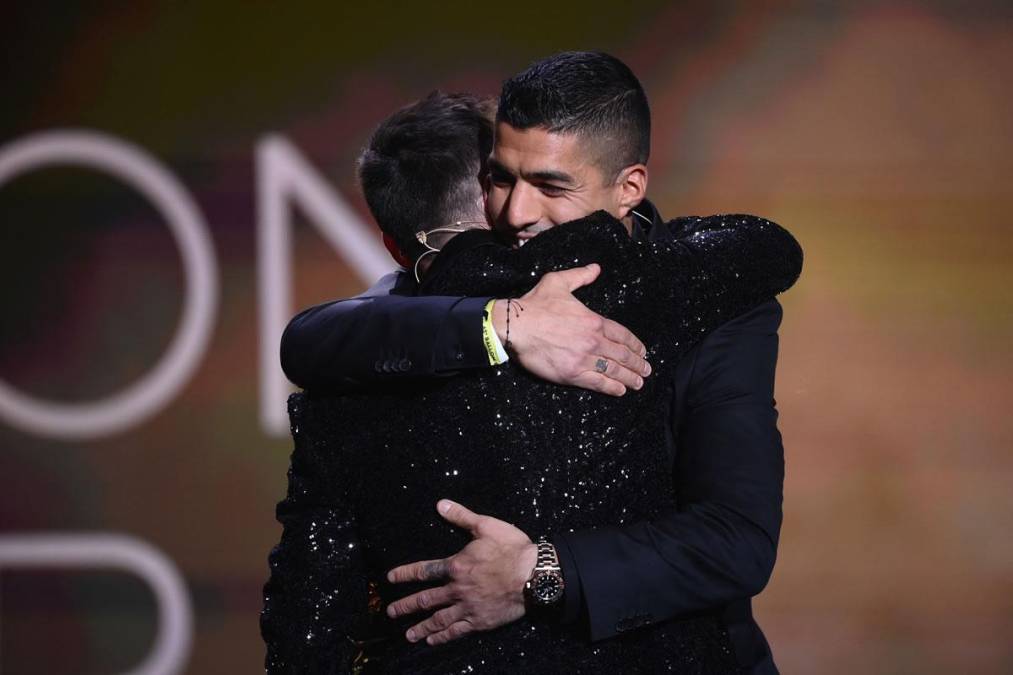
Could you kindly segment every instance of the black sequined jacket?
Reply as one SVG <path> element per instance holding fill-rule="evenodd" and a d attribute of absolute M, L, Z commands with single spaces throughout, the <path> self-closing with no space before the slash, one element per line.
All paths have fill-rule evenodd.
<path fill-rule="evenodd" d="M 437 647 L 406 642 L 404 631 L 424 616 L 388 620 L 382 609 L 389 602 L 421 589 L 423 585 L 386 583 L 385 571 L 404 563 L 453 555 L 470 537 L 441 520 L 434 507 L 440 497 L 452 498 L 474 511 L 509 521 L 530 535 L 625 523 L 651 518 L 676 506 L 671 474 L 672 462 L 663 442 L 673 369 L 680 356 L 716 326 L 792 286 L 801 269 L 801 249 L 789 233 L 770 221 L 746 215 L 680 219 L 671 225 L 682 236 L 671 242 L 637 241 L 610 215 L 600 212 L 545 232 L 518 249 L 505 248 L 484 231 L 463 232 L 448 243 L 427 275 L 421 291 L 428 294 L 516 297 L 527 291 L 547 272 L 597 262 L 603 266 L 599 279 L 574 294 L 591 309 L 625 325 L 645 343 L 654 372 L 642 389 L 617 398 L 541 381 L 509 362 L 498 367 L 401 385 L 397 391 L 293 394 L 288 403 L 294 442 L 287 497 L 277 507 L 283 529 L 281 541 L 271 554 L 261 622 L 268 672 L 501 673 L 738 672 L 726 630 L 713 615 L 702 614 L 662 622 L 592 644 L 573 627 L 531 617 Z"/>

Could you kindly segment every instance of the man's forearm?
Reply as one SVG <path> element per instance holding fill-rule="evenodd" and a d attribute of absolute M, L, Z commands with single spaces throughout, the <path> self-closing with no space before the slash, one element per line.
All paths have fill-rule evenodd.
<path fill-rule="evenodd" d="M 644 625 L 701 611 L 716 610 L 732 601 L 750 598 L 761 591 L 769 579 L 776 557 L 776 543 L 754 523 L 721 504 L 694 504 L 686 510 L 651 521 L 623 527 L 609 527 L 560 535 L 566 545 L 557 547 L 562 565 L 566 565 L 565 556 L 571 555 L 576 562 L 570 565 L 579 571 L 573 579 L 565 579 L 566 585 L 576 584 L 576 605 L 563 608 L 572 621 L 586 616 L 592 642 L 608 638 L 623 630 L 622 619 L 636 618 Z"/>
<path fill-rule="evenodd" d="M 481 339 L 483 307 L 490 298 L 466 298 L 441 296 L 411 297 L 381 295 L 336 301 L 311 307 L 293 318 L 285 330 L 281 342 L 281 363 L 287 377 L 298 386 L 309 389 L 347 387 L 399 377 L 436 375 L 467 368 L 488 366 L 488 359 Z"/>
<path fill-rule="evenodd" d="M 281 340 L 281 365 L 288 379 L 306 389 L 342 389 L 403 378 L 451 374 L 464 369 L 484 367 L 505 360 L 501 357 L 490 358 L 489 344 L 483 338 L 483 314 L 489 297 L 405 296 L 388 294 L 393 284 L 388 276 L 362 296 L 321 304 L 304 310 L 288 323 Z M 628 387 L 639 387 L 639 379 L 650 372 L 643 355 L 644 345 L 627 329 L 590 311 L 571 295 L 572 289 L 593 281 L 598 272 L 577 268 L 548 274 L 515 306 L 513 333 L 508 336 L 505 327 L 506 302 L 499 300 L 493 306 L 501 325 L 491 328 L 504 344 L 509 336 L 519 366 L 548 381 L 619 395 Z M 593 364 L 605 353 L 613 356 L 613 366 L 604 374 L 593 371 Z"/>

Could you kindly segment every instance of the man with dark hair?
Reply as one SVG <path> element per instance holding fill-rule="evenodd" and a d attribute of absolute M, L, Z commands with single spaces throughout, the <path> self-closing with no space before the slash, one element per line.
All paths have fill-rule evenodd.
<path fill-rule="evenodd" d="M 421 260 L 420 266 L 425 267 L 431 259 L 424 256 L 433 246 L 425 247 L 417 237 L 418 232 L 446 226 L 450 222 L 485 222 L 481 180 L 492 145 L 495 102 L 464 94 L 445 94 L 434 92 L 422 100 L 395 113 L 376 129 L 358 160 L 358 177 L 367 203 L 377 223 L 382 225 L 386 244 L 406 263 L 410 260 Z"/>
<path fill-rule="evenodd" d="M 540 127 L 551 133 L 579 135 L 595 148 L 586 150 L 601 170 L 607 182 L 615 182 L 623 168 L 639 164 L 646 164 L 649 158 L 651 123 L 649 105 L 641 84 L 626 64 L 608 54 L 571 52 L 537 63 L 503 84 L 496 120 L 518 130 Z"/>
<path fill-rule="evenodd" d="M 451 523 L 465 527 L 497 555 L 477 558 L 471 545 L 452 557 L 400 566 L 389 573 L 390 581 L 448 581 L 392 603 L 387 610 L 392 617 L 444 607 L 409 631 L 409 638 L 435 644 L 512 621 L 525 606 L 524 591 L 512 581 L 531 572 L 537 550 L 540 565 L 531 580 L 561 576 L 560 621 L 585 626 L 592 642 L 649 624 L 701 612 L 718 612 L 731 637 L 739 663 L 750 672 L 776 672 L 769 648 L 751 613 L 750 598 L 762 590 L 772 572 L 781 520 L 783 454 L 772 395 L 781 307 L 771 299 L 714 330 L 681 360 L 672 379 L 666 438 L 678 508 L 654 519 L 588 530 L 553 533 L 539 546 L 510 525 L 443 499 L 439 512 Z M 625 328 L 588 310 L 571 293 L 594 280 L 599 272 L 594 265 L 548 274 L 519 300 L 525 311 L 509 316 L 505 299 L 450 297 L 408 298 L 385 294 L 391 286 L 374 287 L 367 296 L 313 307 L 294 318 L 282 338 L 282 364 L 291 380 L 309 389 L 351 385 L 401 377 L 443 374 L 503 362 L 494 342 L 506 343 L 510 359 L 544 380 L 619 396 L 642 387 L 650 371 L 643 344 Z M 628 68 L 608 54 L 563 53 L 536 64 L 503 85 L 487 187 L 487 213 L 494 229 L 519 245 L 547 229 L 601 209 L 621 220 L 633 238 L 668 242 L 680 235 L 675 221 L 666 224 L 646 199 L 649 120 L 644 92 Z"/>

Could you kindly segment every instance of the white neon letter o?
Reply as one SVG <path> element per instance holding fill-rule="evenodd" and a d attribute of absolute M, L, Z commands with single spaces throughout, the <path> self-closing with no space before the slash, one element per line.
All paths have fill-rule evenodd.
<path fill-rule="evenodd" d="M 17 174 L 53 164 L 71 164 L 104 170 L 143 194 L 166 220 L 180 250 L 185 273 L 185 290 L 181 321 L 166 352 L 155 367 L 138 380 L 119 392 L 94 402 L 69 404 L 55 403 L 26 395 L 0 379 L 0 418 L 22 430 L 53 438 L 84 439 L 114 434 L 140 423 L 166 406 L 190 378 L 204 353 L 212 332 L 218 300 L 218 270 L 212 242 L 197 206 L 181 183 L 153 157 L 134 145 L 108 135 L 86 130 L 55 130 L 30 135 L 0 148 L 0 187 Z"/>

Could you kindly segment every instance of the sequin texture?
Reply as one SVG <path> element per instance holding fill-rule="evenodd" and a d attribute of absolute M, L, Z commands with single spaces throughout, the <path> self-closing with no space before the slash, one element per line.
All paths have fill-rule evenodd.
<path fill-rule="evenodd" d="M 422 287 L 426 294 L 519 297 L 548 272 L 595 262 L 603 264 L 599 280 L 574 294 L 592 310 L 622 323 L 644 341 L 654 371 L 642 389 L 618 398 L 543 382 L 509 362 L 503 366 L 370 391 L 337 395 L 320 392 L 293 394 L 288 403 L 294 441 L 288 493 L 276 510 L 284 535 L 272 553 L 261 626 L 268 649 L 266 665 L 270 672 L 351 672 L 357 655 L 364 672 L 403 673 L 636 673 L 737 673 L 729 635 L 714 616 L 663 621 L 592 644 L 575 628 L 527 618 L 441 646 L 407 642 L 403 633 L 425 615 L 389 620 L 382 611 L 370 611 L 369 583 L 374 584 L 378 607 L 422 589 L 423 584 L 387 584 L 385 571 L 404 563 L 453 555 L 471 538 L 438 516 L 434 502 L 446 496 L 475 511 L 511 522 L 530 535 L 627 523 L 653 517 L 677 505 L 671 478 L 672 460 L 665 447 L 676 361 L 711 329 L 792 285 L 800 272 L 801 251 L 792 236 L 772 222 L 746 215 L 678 219 L 674 224 L 680 240 L 660 243 L 632 240 L 619 222 L 600 212 L 541 234 L 517 250 L 501 247 L 484 231 L 465 232 L 446 245 Z"/>

